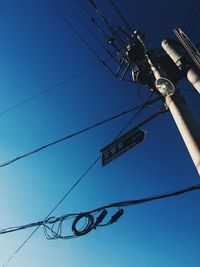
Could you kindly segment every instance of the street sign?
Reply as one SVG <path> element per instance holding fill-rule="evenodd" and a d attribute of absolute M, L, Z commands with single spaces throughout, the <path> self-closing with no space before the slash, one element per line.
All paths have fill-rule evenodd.
<path fill-rule="evenodd" d="M 113 142 L 101 150 L 102 156 L 102 166 L 104 166 L 108 163 L 127 151 L 128 150 L 143 141 L 146 134 L 146 132 L 145 131 L 140 129 L 138 130 L 133 129 L 131 130 L 117 139 Z"/>

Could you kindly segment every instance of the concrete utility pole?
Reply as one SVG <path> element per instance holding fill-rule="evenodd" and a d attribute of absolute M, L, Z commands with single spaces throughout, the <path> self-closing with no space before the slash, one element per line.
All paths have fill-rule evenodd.
<path fill-rule="evenodd" d="M 167 79 L 160 76 L 159 75 L 158 71 L 154 71 L 156 80 L 156 85 L 157 89 L 163 96 L 165 100 L 165 104 L 171 113 L 181 135 L 183 139 L 191 157 L 199 175 L 200 175 L 200 126 L 193 117 L 191 113 L 187 107 L 186 103 L 184 99 L 176 90 L 172 83 Z"/>
<path fill-rule="evenodd" d="M 184 69 L 184 71 L 188 80 L 194 87 L 198 92 L 200 95 L 200 72 L 198 68 L 193 65 L 195 64 L 190 64 L 189 58 L 187 58 L 181 50 L 181 47 L 177 45 L 177 43 L 172 40 L 163 40 L 161 45 L 166 52 L 178 67 Z"/>
<path fill-rule="evenodd" d="M 137 31 L 130 36 L 129 43 L 127 44 L 124 58 L 130 64 L 134 65 L 132 72 L 133 81 L 146 85 L 163 96 L 164 103 L 171 113 L 174 120 L 183 139 L 199 175 L 200 175 L 200 127 L 187 107 L 186 102 L 175 87 L 176 83 L 187 74 L 191 77 L 187 78 L 200 93 L 200 79 L 199 70 L 192 67 L 191 61 L 187 63 L 187 58 L 185 58 L 174 51 L 173 47 L 169 47 L 169 44 L 164 40 L 162 44 L 167 52 L 161 51 L 159 56 L 153 54 L 145 45 L 143 36 Z M 184 69 L 178 68 L 183 66 L 187 66 Z M 172 57 L 172 60 L 169 58 Z"/>
<path fill-rule="evenodd" d="M 165 97 L 165 102 L 171 113 L 177 126 L 182 137 L 189 152 L 192 159 L 197 170 L 199 175 L 200 175 L 200 127 L 193 117 L 191 113 L 188 109 L 183 97 L 176 93 L 175 93 L 171 96 L 169 95 Z"/>

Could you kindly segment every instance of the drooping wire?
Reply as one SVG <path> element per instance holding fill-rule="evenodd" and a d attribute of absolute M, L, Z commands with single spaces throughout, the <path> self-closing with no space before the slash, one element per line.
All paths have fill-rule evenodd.
<path fill-rule="evenodd" d="M 109 39 L 108 42 L 111 43 L 112 43 L 113 47 L 118 51 L 120 51 L 120 49 L 114 42 L 114 41 L 111 42 L 111 40 L 115 39 L 121 46 L 121 48 L 123 48 L 125 44 L 123 40 L 121 38 L 118 33 L 118 29 L 116 32 L 105 17 L 102 12 L 97 6 L 94 1 L 95 0 L 88 0 L 92 6 L 95 10 L 97 14 L 104 23 L 107 28 L 108 28 L 112 35 Z"/>
<path fill-rule="evenodd" d="M 75 28 L 63 14 L 51 0 L 46 0 L 51 4 L 49 5 L 53 6 L 59 15 L 63 20 L 68 27 L 70 27 L 70 28 L 81 40 L 95 56 L 100 60 L 102 65 L 111 73 L 112 73 L 113 76 L 114 74 L 114 72 L 112 70 L 104 60 L 102 60 L 102 59 L 92 47 L 86 40 Z"/>
<path fill-rule="evenodd" d="M 74 14 L 80 21 L 90 33 L 97 42 L 97 43 L 101 44 L 100 45 L 106 52 L 110 57 L 113 57 L 112 53 L 106 48 L 102 42 L 91 29 L 84 20 L 78 13 L 75 9 L 69 2 L 68 0 L 64 0 L 64 3 L 71 9 Z"/>
<path fill-rule="evenodd" d="M 148 98 L 146 102 L 144 104 L 143 103 L 139 109 L 133 116 L 120 131 L 117 135 L 116 138 L 116 139 L 123 133 L 126 128 L 127 130 L 127 128 L 140 113 L 148 106 L 153 95 L 153 92 Z"/>
<path fill-rule="evenodd" d="M 90 13 L 88 10 L 83 4 L 80 0 L 78 0 L 78 3 L 79 5 L 84 11 L 88 16 L 89 17 L 91 22 L 96 26 L 97 30 L 103 34 L 107 41 L 109 38 L 109 37 L 102 27 L 101 27 L 95 19 Z"/>
<path fill-rule="evenodd" d="M 51 91 L 61 86 L 67 82 L 72 80 L 91 70 L 101 64 L 102 64 L 102 62 L 98 62 L 82 70 L 77 73 L 70 76 L 59 82 L 54 84 L 40 92 L 36 94 L 31 96 L 15 105 L 11 106 L 11 107 L 4 110 L 0 112 L 0 116 L 1 116 L 20 107 L 28 103 Z"/>
<path fill-rule="evenodd" d="M 60 238 L 59 236 L 61 235 L 62 229 L 62 225 L 58 225 L 58 231 L 56 232 L 53 230 L 55 223 L 59 222 L 63 223 L 64 220 L 73 219 L 77 216 L 81 214 L 94 214 L 103 210 L 111 208 L 117 208 L 130 206 L 142 204 L 149 202 L 150 202 L 161 199 L 178 196 L 186 193 L 198 190 L 200 190 L 200 184 L 199 184 L 183 188 L 173 191 L 166 193 L 159 194 L 144 198 L 125 201 L 117 202 L 94 209 L 86 212 L 80 213 L 66 214 L 61 216 L 57 218 L 54 217 L 49 220 L 45 220 L 20 226 L 7 228 L 0 230 L 0 235 L 2 234 L 6 234 L 17 231 L 22 230 L 36 226 L 36 225 L 40 227 L 42 225 L 46 227 L 51 231 L 53 231 L 54 237 L 54 239 Z M 53 225 L 51 228 L 46 225 Z"/>
<path fill-rule="evenodd" d="M 77 35 L 80 39 L 88 48 L 98 59 L 102 64 L 102 65 L 106 67 L 106 69 L 110 71 L 113 75 L 114 73 L 105 61 L 103 61 L 96 51 L 93 48 L 88 42 L 76 29 L 70 22 L 57 7 L 53 2 L 54 1 L 49 0 L 47 1 L 52 5 L 50 6 L 54 7 L 59 16 L 60 16 L 68 27 Z"/>
<path fill-rule="evenodd" d="M 101 157 L 101 155 L 99 155 L 95 160 L 86 170 L 78 179 L 74 184 L 60 200 L 48 214 L 45 218 L 44 221 L 46 221 L 51 218 L 48 217 L 55 211 L 55 210 L 66 198 L 78 185 L 86 176 L 92 169 L 97 163 Z M 2 267 L 5 267 L 17 254 L 23 247 L 32 237 L 38 230 L 41 226 L 42 225 L 41 222 L 40 223 L 36 228 L 25 240 L 17 249 L 14 253 L 15 254 L 11 255 Z M 159 96 L 156 101 L 157 101 L 161 98 Z M 152 99 L 151 103 L 153 101 Z M 155 102 L 155 99 L 154 100 Z"/>
<path fill-rule="evenodd" d="M 84 172 L 77 180 L 73 185 L 59 201 L 48 214 L 43 221 L 46 222 L 49 217 L 55 210 L 69 195 L 78 185 L 86 176 L 92 169 L 97 163 L 99 161 L 100 157 L 99 155 L 95 160 Z M 2 267 L 5 267 L 17 254 L 24 246 L 32 237 L 39 229 L 42 226 L 41 221 L 36 228 L 24 241 L 15 251 L 8 259 Z"/>
<path fill-rule="evenodd" d="M 163 194 L 161 194 L 150 197 L 134 200 L 118 202 L 113 204 L 101 207 L 101 209 L 103 209 L 115 207 L 121 207 L 135 205 L 141 204 L 152 201 L 160 199 L 172 197 L 187 193 L 188 192 L 194 191 L 196 190 L 200 190 L 200 184 L 196 184 L 198 185 L 195 185 L 178 190 Z M 98 209 L 96 209 L 91 212 L 95 212 L 99 210 Z"/>
<path fill-rule="evenodd" d="M 108 28 L 111 33 L 115 32 L 114 31 L 113 27 L 111 25 L 107 19 L 103 14 L 99 8 L 97 6 L 94 0 L 88 0 L 89 2 L 93 7 L 98 15 L 104 23 L 107 28 Z"/>
<path fill-rule="evenodd" d="M 53 90 L 61 86 L 67 82 L 74 79 L 87 72 L 101 64 L 110 72 L 111 72 L 113 76 L 115 74 L 105 62 L 109 59 L 104 59 L 106 60 L 100 60 L 100 62 L 98 62 L 84 69 L 77 73 L 72 75 L 61 81 L 36 94 L 32 96 L 31 96 L 15 105 L 12 106 L 2 111 L 0 111 L 0 116 L 1 116 L 22 106 L 36 99 L 52 90 Z"/>
<path fill-rule="evenodd" d="M 189 36 L 190 36 L 196 25 L 198 21 L 200 10 L 199 2 L 198 0 L 194 2 L 193 8 L 192 10 L 188 16 L 188 18 L 187 18 L 185 23 L 184 24 L 183 28 L 184 28 L 188 35 Z"/>
<path fill-rule="evenodd" d="M 96 123 L 92 125 L 73 133 L 56 140 L 52 142 L 46 144 L 28 152 L 12 159 L 8 161 L 1 164 L 0 163 L 0 168 L 7 166 L 13 163 L 22 159 L 30 156 L 50 147 L 59 143 L 65 141 L 83 133 L 93 129 L 106 123 L 125 115 L 139 109 L 141 110 L 138 114 L 138 111 L 135 117 L 131 119 L 131 121 L 142 111 L 144 104 L 142 105 L 140 105 L 133 108 L 119 113 L 102 121 Z M 159 96 L 151 101 L 147 102 L 145 102 L 145 106 L 150 105 L 160 100 Z"/>
<path fill-rule="evenodd" d="M 194 30 L 197 25 L 198 21 L 199 23 L 200 15 L 200 6 L 199 6 L 194 19 L 193 18 L 193 22 L 191 26 L 190 27 L 190 31 L 189 29 L 188 35 L 191 36 L 191 34 L 192 34 Z"/>
<path fill-rule="evenodd" d="M 117 5 L 113 0 L 109 0 L 112 6 L 121 19 L 124 23 L 128 30 L 132 33 L 132 29 L 130 25 L 121 12 L 117 6 Z"/>

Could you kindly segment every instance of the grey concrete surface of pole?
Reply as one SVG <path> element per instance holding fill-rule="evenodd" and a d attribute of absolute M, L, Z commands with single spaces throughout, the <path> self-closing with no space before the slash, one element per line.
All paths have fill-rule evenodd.
<path fill-rule="evenodd" d="M 195 166 L 199 175 L 200 175 L 200 127 L 199 125 L 193 117 L 186 104 L 182 96 L 181 96 L 177 93 L 173 94 L 175 95 L 165 97 L 166 104 L 170 111 L 178 128 L 180 133 L 187 148 Z"/>
<path fill-rule="evenodd" d="M 186 103 L 182 96 L 178 93 L 171 81 L 165 78 L 160 76 L 157 69 L 152 65 L 151 66 L 152 70 L 154 74 L 156 81 L 156 86 L 159 92 L 163 95 L 165 99 L 165 103 L 167 107 L 171 113 L 186 146 L 192 159 L 195 166 L 199 175 L 200 175 L 200 126 L 193 117 L 191 113 L 187 107 Z"/>

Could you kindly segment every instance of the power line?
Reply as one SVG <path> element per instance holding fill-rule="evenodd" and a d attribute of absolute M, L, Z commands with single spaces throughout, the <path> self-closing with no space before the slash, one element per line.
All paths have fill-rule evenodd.
<path fill-rule="evenodd" d="M 139 199 L 129 200 L 125 201 L 117 202 L 107 205 L 85 212 L 78 213 L 66 214 L 56 218 L 55 217 L 51 218 L 49 218 L 49 220 L 45 219 L 45 220 L 20 226 L 7 228 L 3 229 L 0 231 L 0 235 L 5 234 L 6 234 L 17 231 L 22 230 L 33 227 L 38 226 L 49 224 L 54 224 L 57 222 L 62 222 L 67 219 L 73 218 L 82 214 L 90 214 L 102 211 L 106 209 L 113 208 L 117 208 L 130 206 L 142 204 L 153 201 L 181 195 L 190 192 L 198 190 L 200 190 L 200 184 L 199 184 L 188 187 L 182 188 L 178 190 L 173 191 L 166 193 L 154 195 L 152 196 Z M 57 235 L 56 238 L 60 238 Z"/>
<path fill-rule="evenodd" d="M 94 0 L 88 0 L 95 10 L 98 15 L 102 20 L 111 33 L 115 32 L 114 31 L 114 30 L 106 18 L 102 13 L 101 11 L 97 6 Z"/>
<path fill-rule="evenodd" d="M 94 68 L 100 64 L 101 64 L 110 72 L 114 75 L 114 73 L 106 63 L 105 62 L 109 59 L 103 60 L 98 56 L 97 57 L 100 61 L 84 69 L 77 73 L 72 75 L 61 81 L 36 94 L 22 101 L 17 104 L 10 107 L 0 112 L 0 116 L 1 116 L 22 106 L 36 99 L 52 90 L 56 89 L 57 88 L 67 82 L 74 79 L 87 72 Z M 66 20 L 66 18 L 60 13 L 59 13 L 62 17 L 62 18 Z M 55 5 L 49 0 L 48 1 L 56 8 Z M 59 12 L 58 8 L 57 11 L 58 12 Z M 83 37 L 78 36 L 81 38 Z M 79 34 L 78 31 L 77 34 Z M 71 23 L 70 25 L 72 26 Z M 85 41 L 84 43 L 86 44 Z M 110 52 L 109 55 L 110 57 Z M 113 56 L 112 53 L 111 55 Z M 96 53 L 95 54 L 96 56 Z"/>
<path fill-rule="evenodd" d="M 76 29 L 63 14 L 51 0 L 48 0 L 48 1 L 55 9 L 59 15 L 63 20 L 68 27 L 71 28 L 71 29 L 81 40 L 88 48 L 102 63 L 102 60 L 95 50 L 90 45 L 85 39 Z"/>
<path fill-rule="evenodd" d="M 190 30 L 188 34 L 190 37 L 191 35 L 194 30 L 196 26 L 199 21 L 200 15 L 200 5 L 193 20 L 193 22 L 190 28 Z"/>
<path fill-rule="evenodd" d="M 191 34 L 198 21 L 198 18 L 200 14 L 199 13 L 200 9 L 199 2 L 198 0 L 196 1 L 195 2 L 195 3 L 193 7 L 192 12 L 190 12 L 190 13 L 187 20 L 186 19 L 186 23 L 184 25 L 185 28 L 188 33 L 188 35 L 192 35 Z"/>
<path fill-rule="evenodd" d="M 78 0 L 78 3 L 79 5 L 89 17 L 91 21 L 96 27 L 98 30 L 98 31 L 102 33 L 106 39 L 107 41 L 109 38 L 109 36 L 107 34 L 98 23 L 95 19 L 90 13 L 88 10 L 83 4 L 80 0 Z"/>
<path fill-rule="evenodd" d="M 127 130 L 127 128 L 138 115 L 143 111 L 146 106 L 147 108 L 147 104 L 148 106 L 151 98 L 152 98 L 153 94 L 153 92 L 148 98 L 146 102 L 144 104 L 143 103 L 139 109 L 133 116 L 126 124 L 121 130 L 116 137 L 116 139 L 123 133 L 126 128 Z"/>
<path fill-rule="evenodd" d="M 109 30 L 112 34 L 112 35 L 109 39 L 108 41 L 109 43 L 111 38 L 112 40 L 114 36 L 117 38 L 115 38 L 121 46 L 121 48 L 123 48 L 125 44 L 124 42 L 117 33 L 118 31 L 119 30 L 115 31 L 106 18 L 101 11 L 97 6 L 94 0 L 88 0 L 89 2 L 95 10 L 98 15 L 102 21 L 103 21 L 105 25 Z M 119 51 L 119 50 L 118 46 L 115 45 L 113 41 L 111 42 L 114 48 Z"/>
<path fill-rule="evenodd" d="M 96 35 L 90 28 L 84 20 L 73 7 L 69 2 L 70 1 L 64 0 L 65 4 L 69 7 L 70 7 L 70 8 L 74 14 L 81 22 L 90 33 L 94 38 L 101 46 L 106 52 L 110 57 L 113 57 L 112 53 L 108 50 Z"/>
<path fill-rule="evenodd" d="M 39 147 L 33 150 L 19 156 L 1 164 L 0 163 L 0 168 L 7 166 L 15 162 L 32 155 L 37 153 L 49 147 L 57 144 L 71 138 L 81 134 L 85 132 L 95 128 L 106 123 L 125 115 L 138 109 L 144 108 L 144 106 L 153 104 L 154 103 L 160 100 L 160 97 L 158 97 L 149 102 L 145 102 L 145 104 L 140 105 L 133 108 L 119 113 L 102 121 L 96 123 L 92 125 L 73 133 L 56 140 L 45 145 Z M 133 117 L 135 118 L 140 112 Z M 133 119 L 132 117 L 131 122 Z"/>
<path fill-rule="evenodd" d="M 116 4 L 113 0 L 109 0 L 112 6 L 121 19 L 129 30 L 131 31 L 129 32 L 132 32 L 132 28 L 130 26 L 128 22 L 120 11 Z"/>
<path fill-rule="evenodd" d="M 96 51 L 92 48 L 85 38 L 81 35 L 69 21 L 62 13 L 57 7 L 51 0 L 48 0 L 48 1 L 55 9 L 59 15 L 63 20 L 67 26 L 71 28 L 71 29 L 80 39 L 88 48 L 100 61 L 103 66 L 110 72 L 114 75 L 114 72 L 112 70 L 105 61 L 103 61 Z"/>
<path fill-rule="evenodd" d="M 66 198 L 77 186 L 85 176 L 89 173 L 99 160 L 101 158 L 100 154 L 95 160 L 86 170 L 78 179 L 74 184 L 60 200 L 48 214 L 45 218 L 44 221 L 46 221 L 49 217 L 55 210 Z M 41 225 L 38 225 L 37 227 L 25 240 L 17 249 L 12 256 L 11 255 L 2 267 L 5 267 L 16 255 L 23 247 L 31 238 L 38 230 L 39 229 Z M 160 97 L 156 97 L 158 98 L 151 101 L 157 101 L 161 98 Z"/>
<path fill-rule="evenodd" d="M 83 179 L 92 169 L 96 164 L 99 161 L 100 157 L 99 155 L 95 160 L 84 172 L 77 180 L 73 185 L 67 192 L 54 207 L 48 214 L 45 218 L 44 221 L 46 221 L 49 217 L 55 210 L 66 198 L 77 186 Z M 1 266 L 4 267 L 16 256 L 16 255 L 23 247 L 31 238 L 38 230 L 39 229 L 41 225 L 38 225 L 37 227 L 25 240 L 17 249 L 13 254 L 13 255 L 9 257 L 7 261 Z"/>
<path fill-rule="evenodd" d="M 72 75 L 61 81 L 53 85 L 52 85 L 44 90 L 22 101 L 15 105 L 11 106 L 11 107 L 4 110 L 0 112 L 0 116 L 1 116 L 9 112 L 18 108 L 23 105 L 27 104 L 27 103 L 32 101 L 49 92 L 50 91 L 55 89 L 61 86 L 67 82 L 74 79 L 87 72 L 91 70 L 101 64 L 102 64 L 102 62 L 98 62 L 82 70 L 77 73 Z"/>

